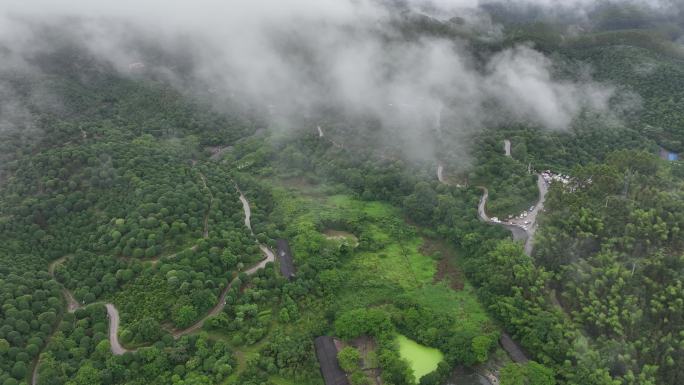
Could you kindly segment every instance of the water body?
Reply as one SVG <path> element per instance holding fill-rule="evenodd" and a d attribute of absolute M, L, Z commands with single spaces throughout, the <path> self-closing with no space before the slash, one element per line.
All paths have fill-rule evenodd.
<path fill-rule="evenodd" d="M 663 159 L 669 161 L 678 161 L 679 159 L 679 154 L 675 152 L 670 151 L 662 147 L 661 147 L 659 152 L 659 156 Z"/>
<path fill-rule="evenodd" d="M 399 350 L 400 356 L 408 361 L 414 373 L 416 380 L 418 380 L 425 375 L 437 369 L 438 364 L 443 360 L 444 356 L 439 350 L 421 345 L 403 335 L 398 335 L 396 340 L 399 345 Z"/>

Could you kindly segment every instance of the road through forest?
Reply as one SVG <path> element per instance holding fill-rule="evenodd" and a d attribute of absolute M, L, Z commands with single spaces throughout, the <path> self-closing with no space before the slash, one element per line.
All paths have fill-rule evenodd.
<path fill-rule="evenodd" d="M 482 186 L 483 193 L 479 201 L 478 208 L 478 218 L 484 222 L 505 227 L 511 232 L 514 240 L 524 242 L 524 250 L 527 255 L 531 255 L 533 244 L 534 234 L 537 228 L 537 216 L 543 209 L 546 194 L 548 190 L 548 186 L 541 175 L 537 174 L 537 184 L 539 192 L 539 197 L 537 202 L 524 218 L 513 219 L 508 223 L 500 221 L 494 221 L 486 214 L 486 206 L 489 195 L 488 189 Z M 512 359 L 517 362 L 523 362 L 528 359 L 518 344 L 512 340 L 509 335 L 503 332 L 502 341 L 502 345 Z M 440 182 L 446 184 L 443 165 L 440 163 L 437 167 L 437 175 Z M 510 150 L 511 144 L 509 140 L 504 140 L 504 156 L 511 157 Z M 494 377 L 486 376 L 492 384 L 498 380 Z"/>
<path fill-rule="evenodd" d="M 109 319 L 109 339 L 111 351 L 113 355 L 120 355 L 130 352 L 136 351 L 138 349 L 127 349 L 123 347 L 118 339 L 120 320 L 119 312 L 115 305 L 111 303 L 105 303 Z M 230 281 L 219 297 L 217 304 L 202 318 L 188 328 L 175 330 L 171 333 L 175 339 L 199 330 L 207 319 L 220 313 L 226 305 L 226 297 L 228 292 L 237 280 L 237 274 Z M 254 274 L 265 267 L 267 263 L 275 261 L 275 255 L 269 247 L 263 244 L 258 245 L 264 257 L 260 262 L 246 270 L 245 273 L 249 275 Z M 84 307 L 75 300 L 73 295 L 67 288 L 62 285 L 62 292 L 67 304 L 67 312 L 73 312 L 79 308 Z M 251 231 L 251 209 L 247 200 L 236 184 L 235 188 L 240 193 L 239 198 L 243 206 L 243 210 L 245 218 L 244 222 L 246 227 Z M 31 385 L 37 385 L 38 381 L 38 370 L 41 351 L 34 362 L 32 371 L 31 380 Z M 49 265 L 48 270 L 52 278 L 56 280 L 54 273 L 56 266 L 66 261 L 67 255 L 54 261 Z M 205 222 L 204 238 L 209 234 Z M 52 335 L 45 342 L 44 349 L 48 345 Z M 58 329 L 54 328 L 53 334 Z M 204 178 L 201 180 L 206 183 Z"/>

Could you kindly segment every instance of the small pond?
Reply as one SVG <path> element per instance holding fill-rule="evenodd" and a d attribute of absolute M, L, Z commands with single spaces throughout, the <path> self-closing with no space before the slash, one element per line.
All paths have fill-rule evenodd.
<path fill-rule="evenodd" d="M 323 232 L 327 239 L 334 239 L 343 242 L 348 242 L 350 246 L 354 247 L 358 246 L 358 238 L 354 234 L 349 232 L 331 229 L 327 229 Z"/>
<path fill-rule="evenodd" d="M 399 345 L 399 350 L 401 357 L 407 360 L 413 370 L 416 380 L 418 380 L 425 375 L 435 370 L 440 362 L 443 360 L 443 355 L 439 350 L 421 345 L 414 341 L 402 335 L 398 335 L 396 340 Z"/>

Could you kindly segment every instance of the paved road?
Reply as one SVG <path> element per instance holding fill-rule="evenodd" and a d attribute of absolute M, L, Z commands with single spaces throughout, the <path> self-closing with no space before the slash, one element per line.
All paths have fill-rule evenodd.
<path fill-rule="evenodd" d="M 480 199 L 478 206 L 478 215 L 481 220 L 488 223 L 502 226 L 508 229 L 512 234 L 514 240 L 519 240 L 527 242 L 529 237 L 527 231 L 518 225 L 492 221 L 487 215 L 485 210 L 488 197 L 488 190 L 482 186 L 483 194 Z"/>
<path fill-rule="evenodd" d="M 485 212 L 486 204 L 488 197 L 488 192 L 486 188 L 482 187 L 483 193 L 478 206 L 478 214 L 481 220 L 490 223 L 500 225 L 507 228 L 512 233 L 514 240 L 519 240 L 524 241 L 524 250 L 527 255 L 531 255 L 534 244 L 534 235 L 538 227 L 537 218 L 539 212 L 543 211 L 545 197 L 548 191 L 548 186 L 541 175 L 537 173 L 537 185 L 539 193 L 537 203 L 529 210 L 524 218 L 514 218 L 505 222 L 503 221 L 495 222 L 490 219 Z M 510 157 L 510 142 L 507 138 L 504 142 L 505 155 Z"/>

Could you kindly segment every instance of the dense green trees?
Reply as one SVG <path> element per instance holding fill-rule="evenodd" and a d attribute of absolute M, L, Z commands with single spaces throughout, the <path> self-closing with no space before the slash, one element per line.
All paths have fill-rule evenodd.
<path fill-rule="evenodd" d="M 0 241 L 0 383 L 25 380 L 30 374 L 32 363 L 49 340 L 51 346 L 40 361 L 56 369 L 41 377 L 41 383 L 106 383 L 130 381 L 120 376 L 121 366 L 130 367 L 132 360 L 118 361 L 115 375 L 102 372 L 107 352 L 105 311 L 97 304 L 71 315 L 66 313 L 60 285 L 45 271 L 49 261 L 68 254 L 68 259 L 55 267 L 55 278 L 72 291 L 77 301 L 87 304 L 112 298 L 122 310 L 122 340 L 126 343 L 158 342 L 169 337 L 161 325 L 171 319 L 184 326 L 195 321 L 217 302 L 217 297 L 239 263 L 250 263 L 259 258 L 257 246 L 243 222 L 242 209 L 230 177 L 232 166 L 196 165 L 192 161 L 205 158 L 201 146 L 229 143 L 255 130 L 251 123 L 237 114 L 230 118 L 191 101 L 162 83 L 121 78 L 105 67 L 85 65 L 75 72 L 68 59 L 63 66 L 53 66 L 53 61 L 62 61 L 69 50 L 58 50 L 43 58 L 46 72 L 38 78 L 22 77 L 17 73 L 0 75 L 7 87 L 33 87 L 39 82 L 46 91 L 59 96 L 63 108 L 53 110 L 20 98 L 28 94 L 17 91 L 17 96 L 35 118 L 36 127 L 42 134 L 28 140 L 12 130 L 3 130 L 1 144 Z M 207 383 L 195 368 L 188 368 L 188 381 Z M 212 383 L 231 373 L 223 368 L 221 377 L 208 369 Z M 64 326 L 73 321 L 78 324 L 69 336 Z M 168 256 L 168 261 L 143 263 L 139 260 L 155 260 Z M 184 370 L 174 383 L 182 383 L 186 375 Z M 89 325 L 84 311 L 97 320 Z M 170 373 L 171 366 L 158 369 Z M 201 140 L 192 135 L 202 132 Z M 57 325 L 60 330 L 50 339 Z"/>
<path fill-rule="evenodd" d="M 398 353 L 391 337 L 398 331 L 445 353 L 445 362 L 419 383 L 437 385 L 447 379 L 454 364 L 474 365 L 487 360 L 503 327 L 538 361 L 502 368 L 502 384 L 634 385 L 682 383 L 684 304 L 682 244 L 682 166 L 665 164 L 645 152 L 612 152 L 623 147 L 655 152 L 658 145 L 674 150 L 682 150 L 682 66 L 649 34 L 625 31 L 596 34 L 560 43 L 560 31 L 541 24 L 511 32 L 502 43 L 474 44 L 487 52 L 543 32 L 542 49 L 555 52 L 558 76 L 572 78 L 576 67 L 592 63 L 597 79 L 617 83 L 618 96 L 611 101 L 614 117 L 582 112 L 568 132 L 548 132 L 521 124 L 487 128 L 472 135 L 444 136 L 434 145 L 454 184 L 437 183 L 433 161 L 409 160 L 396 138 L 387 138 L 378 122 L 327 110 L 323 119 L 326 137 L 294 130 L 290 136 L 246 138 L 258 124 L 240 111 L 219 114 L 157 80 L 122 78 L 106 67 L 81 65 L 69 48 L 35 60 L 46 74 L 29 79 L 28 75 L 0 73 L 0 85 L 17 90 L 41 86 L 59 96 L 64 108 L 47 110 L 20 91 L 15 96 L 35 118 L 30 126 L 14 121 L 19 129 L 0 133 L 0 385 L 25 383 L 39 354 L 39 383 L 44 384 L 266 384 L 276 376 L 308 385 L 320 383 L 312 346 L 313 337 L 332 332 L 346 340 L 369 334 L 377 340 L 377 359 L 384 382 L 396 385 L 415 383 L 410 370 Z M 426 286 L 415 280 L 417 294 L 364 270 L 370 266 L 348 264 L 356 254 L 368 257 L 380 250 L 409 258 L 407 240 L 416 236 L 416 230 L 404 224 L 400 215 L 382 216 L 377 208 L 307 211 L 308 206 L 340 193 L 369 202 L 377 199 L 395 204 L 425 236 L 446 239 L 464 253 L 458 262 L 499 326 L 485 320 L 472 325 L 448 311 L 438 311 L 415 299 Z M 476 209 L 482 184 L 490 189 L 489 214 L 504 217 L 526 208 L 538 197 L 532 170 L 550 168 L 573 175 L 570 186 L 551 186 L 533 258 L 525 255 L 503 229 L 478 222 Z M 277 275 L 277 262 L 250 277 L 243 272 L 261 257 L 256 241 L 267 243 L 279 237 L 289 238 L 296 252 L 297 278 L 290 282 Z M 111 356 L 103 301 L 112 301 L 121 310 L 122 343 L 140 348 L 137 352 Z M 192 325 L 216 304 L 221 293 L 235 277 L 223 310 L 204 323 L 212 338 L 202 332 L 174 340 L 171 332 Z M 46 270 L 49 262 L 68 255 L 53 274 L 86 308 L 66 313 L 62 289 Z M 404 32 L 453 36 L 450 27 L 422 20 Z M 301 177 L 299 193 L 315 197 L 307 202 L 292 200 L 279 186 L 289 177 Z M 335 243 L 321 234 L 330 226 L 358 235 L 358 245 Z M 251 231 L 246 227 L 236 183 L 251 203 Z M 352 366 L 355 356 L 340 358 L 355 385 L 367 382 Z M 512 158 L 503 156 L 503 138 L 512 140 Z M 453 155 L 453 148 L 471 147 L 469 158 Z M 368 298 L 343 298 L 344 291 L 365 292 Z M 225 149 L 209 162 L 208 145 Z M 314 188 L 301 180 L 323 182 Z"/>
<path fill-rule="evenodd" d="M 501 370 L 500 379 L 502 385 L 553 385 L 556 383 L 553 371 L 533 361 L 523 364 L 518 364 L 512 363 L 508 364 Z"/>
<path fill-rule="evenodd" d="M 175 341 L 171 338 L 165 338 L 151 347 L 141 348 L 138 353 L 119 356 L 111 356 L 107 339 L 107 321 L 105 308 L 100 305 L 93 305 L 74 314 L 67 314 L 61 323 L 55 336 L 50 342 L 39 367 L 39 384 L 104 384 L 121 382 L 139 383 L 143 381 L 154 384 L 166 384 L 170 383 L 191 384 L 201 381 L 205 383 L 217 383 L 233 372 L 237 362 L 229 347 L 221 342 L 213 342 L 204 335 L 184 337 Z"/>
<path fill-rule="evenodd" d="M 684 219 L 684 208 L 680 194 L 681 181 L 672 177 L 671 168 L 648 153 L 617 152 L 609 156 L 605 164 L 587 166 L 576 170 L 578 189 L 554 189 L 550 194 L 547 207 L 549 211 L 540 234 L 537 261 L 558 274 L 552 284 L 559 289 L 561 302 L 572 316 L 597 342 L 600 350 L 621 351 L 609 362 L 612 370 L 628 378 L 651 377 L 655 371 L 657 380 L 663 383 L 678 382 L 682 371 L 673 364 L 682 358 L 680 326 L 684 323 L 683 315 L 684 293 L 681 286 L 683 261 L 679 251 L 682 247 L 680 232 Z"/>

